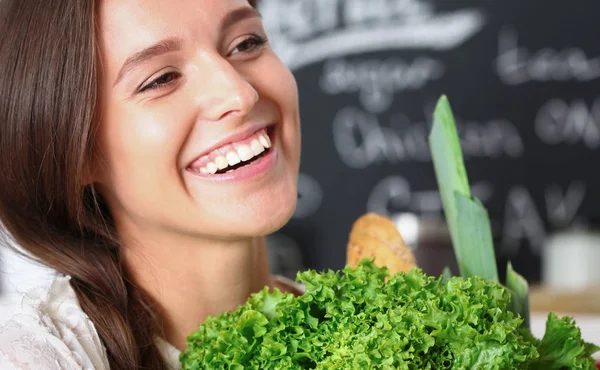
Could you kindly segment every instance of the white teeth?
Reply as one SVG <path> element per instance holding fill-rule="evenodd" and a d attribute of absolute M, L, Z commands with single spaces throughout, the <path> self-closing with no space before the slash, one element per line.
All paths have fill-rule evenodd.
<path fill-rule="evenodd" d="M 231 151 L 227 153 L 226 156 L 227 161 L 230 166 L 233 166 L 241 162 L 240 158 L 236 152 L 235 151 Z"/>
<path fill-rule="evenodd" d="M 204 174 L 215 174 L 220 171 L 227 169 L 230 166 L 234 166 L 242 162 L 246 162 L 263 153 L 266 149 L 270 148 L 272 144 L 268 136 L 264 130 L 256 135 L 250 142 L 249 144 L 236 144 L 234 150 L 230 150 L 224 155 L 218 155 L 211 161 L 205 164 L 205 166 L 199 169 L 195 169 L 194 171 Z"/>
<path fill-rule="evenodd" d="M 221 170 L 227 168 L 229 165 L 228 160 L 223 156 L 221 155 L 215 158 L 215 163 L 217 166 L 219 170 Z"/>
<path fill-rule="evenodd" d="M 251 148 L 254 155 L 255 156 L 257 156 L 264 152 L 265 148 L 264 147 L 257 139 L 253 139 L 251 142 Z"/>
<path fill-rule="evenodd" d="M 210 174 L 215 174 L 218 170 L 218 168 L 216 164 L 212 162 L 209 162 L 206 166 L 207 169 Z"/>
<path fill-rule="evenodd" d="M 270 138 L 266 135 L 267 134 L 261 133 L 258 135 L 258 139 L 260 143 L 261 144 L 266 148 L 270 148 L 271 146 Z"/>
<path fill-rule="evenodd" d="M 244 144 L 242 144 L 237 147 L 237 152 L 239 156 L 242 161 L 247 161 L 253 157 L 254 155 L 250 147 Z"/>

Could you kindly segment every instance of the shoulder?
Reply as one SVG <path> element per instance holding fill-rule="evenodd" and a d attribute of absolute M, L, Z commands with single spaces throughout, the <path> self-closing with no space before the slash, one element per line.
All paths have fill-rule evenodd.
<path fill-rule="evenodd" d="M 48 284 L 30 289 L 25 292 L 14 294 L 10 301 L 5 301 L 0 304 L 0 369 L 94 369 L 103 370 L 109 368 L 104 348 L 93 325 L 81 308 L 67 277 L 56 275 Z"/>

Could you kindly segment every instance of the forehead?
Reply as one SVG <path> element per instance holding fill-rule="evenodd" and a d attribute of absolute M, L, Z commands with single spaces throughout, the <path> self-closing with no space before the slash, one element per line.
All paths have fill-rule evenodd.
<path fill-rule="evenodd" d="M 128 55 L 140 49 L 167 37 L 177 36 L 185 39 L 189 37 L 213 39 L 218 35 L 220 21 L 226 14 L 235 9 L 245 6 L 250 6 L 248 0 L 102 0 L 99 4 L 98 13 L 99 35 L 102 50 L 110 54 L 112 59 L 124 60 Z"/>

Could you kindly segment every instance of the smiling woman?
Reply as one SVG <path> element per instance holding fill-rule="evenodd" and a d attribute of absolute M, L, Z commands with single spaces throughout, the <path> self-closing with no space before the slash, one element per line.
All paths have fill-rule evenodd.
<path fill-rule="evenodd" d="M 0 368 L 37 369 L 162 369 L 179 367 L 178 353 L 186 347 L 185 340 L 208 316 L 236 309 L 250 294 L 268 286 L 294 292 L 297 288 L 269 275 L 264 237 L 282 227 L 290 219 L 296 204 L 300 149 L 300 131 L 297 90 L 293 76 L 271 50 L 254 2 L 246 0 L 118 0 L 74 1 L 1 0 L 0 5 L 0 70 L 0 129 L 0 221 L 27 256 L 48 266 L 54 271 L 52 281 L 29 292 L 21 292 L 14 304 L 0 308 Z"/>

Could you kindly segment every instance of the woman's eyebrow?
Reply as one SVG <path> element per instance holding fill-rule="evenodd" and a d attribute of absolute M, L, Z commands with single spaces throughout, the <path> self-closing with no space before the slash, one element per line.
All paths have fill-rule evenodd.
<path fill-rule="evenodd" d="M 162 40 L 130 56 L 123 64 L 118 74 L 113 86 L 117 85 L 127 73 L 134 69 L 141 64 L 155 57 L 169 52 L 176 51 L 181 49 L 182 41 L 180 38 L 175 37 L 171 37 Z"/>
<path fill-rule="evenodd" d="M 245 19 L 259 17 L 257 18 L 261 18 L 260 13 L 253 7 L 246 6 L 233 10 L 228 13 L 221 19 L 220 24 L 220 29 L 225 29 L 238 22 Z"/>

